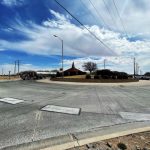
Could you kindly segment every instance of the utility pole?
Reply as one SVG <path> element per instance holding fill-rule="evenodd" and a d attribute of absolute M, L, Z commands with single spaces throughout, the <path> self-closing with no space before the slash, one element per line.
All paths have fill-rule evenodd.
<path fill-rule="evenodd" d="M 139 73 L 140 67 L 138 63 L 137 64 L 137 76 Z"/>
<path fill-rule="evenodd" d="M 140 75 L 142 75 L 142 70 L 140 70 Z"/>
<path fill-rule="evenodd" d="M 135 75 L 137 75 L 137 70 L 138 66 L 136 62 L 135 64 Z"/>
<path fill-rule="evenodd" d="M 106 59 L 104 59 L 104 70 L 106 66 Z"/>
<path fill-rule="evenodd" d="M 134 59 L 134 63 L 133 61 L 134 66 L 134 79 L 135 77 L 136 68 L 135 67 L 136 67 L 135 64 L 136 66 L 135 60 L 135 56 Z"/>
<path fill-rule="evenodd" d="M 3 67 L 2 69 L 2 77 L 3 75 Z"/>
<path fill-rule="evenodd" d="M 136 75 L 140 74 L 139 73 L 139 68 L 140 68 L 137 62 L 136 64 Z"/>
<path fill-rule="evenodd" d="M 9 71 L 9 81 L 10 79 L 10 72 L 12 71 Z"/>
<path fill-rule="evenodd" d="M 64 72 L 63 59 L 64 55 L 63 44 L 63 39 L 62 41 L 62 78 L 64 78 Z"/>
<path fill-rule="evenodd" d="M 16 73 L 16 60 L 15 62 L 14 71 L 14 76 Z"/>
<path fill-rule="evenodd" d="M 19 69 L 20 65 L 20 60 L 18 60 L 18 74 L 19 76 L 19 71 L 20 67 Z"/>

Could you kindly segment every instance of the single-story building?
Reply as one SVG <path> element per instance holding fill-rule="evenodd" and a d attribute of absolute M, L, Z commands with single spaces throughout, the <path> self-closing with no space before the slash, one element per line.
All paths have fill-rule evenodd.
<path fill-rule="evenodd" d="M 76 68 L 75 69 L 74 61 L 72 64 L 72 67 L 64 71 L 64 76 L 69 76 L 78 75 L 82 75 L 86 74 L 86 73 Z"/>

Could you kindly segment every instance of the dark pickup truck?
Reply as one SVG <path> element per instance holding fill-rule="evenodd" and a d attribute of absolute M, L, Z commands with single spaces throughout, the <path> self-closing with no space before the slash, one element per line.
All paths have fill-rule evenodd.
<path fill-rule="evenodd" d="M 36 74 L 38 73 L 34 71 L 24 71 L 19 73 L 21 79 L 26 80 L 36 80 L 44 78 L 44 76 Z"/>

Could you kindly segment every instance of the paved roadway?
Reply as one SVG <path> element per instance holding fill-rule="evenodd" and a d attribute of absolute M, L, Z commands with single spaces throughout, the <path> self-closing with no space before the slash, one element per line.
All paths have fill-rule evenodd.
<path fill-rule="evenodd" d="M 128 112 L 150 114 L 150 86 L 143 86 L 137 87 L 133 86 L 108 86 L 90 85 L 92 86 L 84 85 L 71 85 L 38 83 L 33 81 L 15 81 L 11 82 L 0 82 L 0 98 L 9 97 L 17 98 L 24 100 L 24 102 L 16 105 L 9 104 L 0 102 L 0 149 L 8 146 L 34 141 L 44 139 L 51 137 L 77 132 L 83 132 L 91 130 L 100 127 L 126 123 L 131 122 L 135 122 L 136 118 L 132 120 L 126 119 L 121 117 L 119 113 L 122 112 Z M 71 115 L 51 112 L 40 111 L 41 108 L 48 104 L 50 104 L 63 106 L 78 107 L 82 109 L 80 116 L 75 115 Z"/>

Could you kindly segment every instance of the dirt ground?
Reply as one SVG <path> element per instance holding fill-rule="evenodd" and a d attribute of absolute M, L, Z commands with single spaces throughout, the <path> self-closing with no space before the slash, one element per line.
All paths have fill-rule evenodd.
<path fill-rule="evenodd" d="M 125 146 L 126 148 L 126 150 L 150 150 L 150 130 L 149 132 L 139 133 L 126 136 L 116 138 L 107 140 L 94 143 L 85 145 L 80 147 L 76 147 L 68 150 L 76 150 L 74 149 L 81 150 L 125 150 Z M 120 142 L 121 144 L 119 145 L 125 145 L 124 149 L 120 147 L 119 149 L 118 145 Z"/>
<path fill-rule="evenodd" d="M 9 76 L 0 76 L 0 80 L 9 80 Z M 17 76 L 10 76 L 10 80 L 15 80 L 20 78 Z"/>

